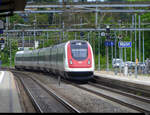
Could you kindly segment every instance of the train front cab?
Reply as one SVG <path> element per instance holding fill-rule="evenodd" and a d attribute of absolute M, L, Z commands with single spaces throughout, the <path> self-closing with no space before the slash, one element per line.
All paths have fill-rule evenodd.
<path fill-rule="evenodd" d="M 89 43 L 84 41 L 71 41 L 67 46 L 67 54 L 68 70 L 70 70 L 66 72 L 66 74 L 69 79 L 80 80 L 88 80 L 93 78 L 94 65 L 93 54 L 92 49 Z"/>

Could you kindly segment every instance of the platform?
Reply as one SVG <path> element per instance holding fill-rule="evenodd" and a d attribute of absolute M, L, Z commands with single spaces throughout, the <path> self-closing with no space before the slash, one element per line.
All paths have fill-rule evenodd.
<path fill-rule="evenodd" d="M 22 112 L 20 102 L 19 103 L 18 89 L 17 89 L 13 74 L 11 72 L 5 71 L 0 71 L 0 113 L 18 113 Z"/>
<path fill-rule="evenodd" d="M 127 76 L 126 76 L 121 73 L 118 73 L 116 76 L 114 72 L 110 71 L 106 72 L 108 71 L 96 71 L 95 70 L 94 75 L 100 77 L 102 79 L 108 80 L 110 83 L 110 81 L 113 82 L 118 83 L 116 84 L 123 85 L 136 87 L 142 89 L 146 90 L 145 89 L 150 91 L 150 76 L 146 75 L 148 76 L 141 75 L 137 75 L 137 76 L 136 78 L 134 74 L 133 73 L 130 77 L 129 75 Z"/>

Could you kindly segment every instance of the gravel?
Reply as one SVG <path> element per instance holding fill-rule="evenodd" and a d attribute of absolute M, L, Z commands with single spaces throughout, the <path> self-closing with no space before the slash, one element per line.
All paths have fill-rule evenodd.
<path fill-rule="evenodd" d="M 49 87 L 52 89 L 63 98 L 69 102 L 71 104 L 77 108 L 81 112 L 92 112 L 109 113 L 136 113 L 138 112 L 134 110 L 121 105 L 117 103 L 104 98 L 88 92 L 81 89 L 75 87 L 69 84 L 68 84 L 61 82 L 59 87 L 58 80 L 53 78 L 54 77 L 49 77 L 52 75 L 44 75 L 41 73 L 32 73 L 34 76 L 35 77 L 44 83 Z M 87 85 L 85 84 L 77 84 L 80 85 Z"/>
<path fill-rule="evenodd" d="M 38 85 L 29 78 L 24 78 L 25 83 L 26 85 L 29 89 L 31 93 L 34 97 L 35 98 L 37 103 L 38 103 L 40 107 L 43 111 L 44 113 L 55 112 L 59 113 L 62 112 L 68 112 L 66 113 L 70 112 L 60 103 L 50 95 Z"/>

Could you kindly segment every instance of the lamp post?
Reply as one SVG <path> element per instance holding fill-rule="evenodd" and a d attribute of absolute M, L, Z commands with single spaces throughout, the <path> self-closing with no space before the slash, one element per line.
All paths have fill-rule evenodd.
<path fill-rule="evenodd" d="M 9 39 L 9 46 L 10 50 L 9 48 L 10 53 L 9 51 L 10 55 L 9 59 L 10 61 L 10 68 L 12 64 L 11 59 L 12 61 L 11 49 L 11 39 Z"/>
<path fill-rule="evenodd" d="M 106 50 L 107 62 L 107 67 L 106 71 L 109 71 L 109 60 L 108 49 L 109 51 L 108 46 L 108 42 L 106 46 Z M 109 36 L 110 32 L 110 26 L 108 24 L 106 27 L 106 40 L 108 41 L 110 37 L 110 34 Z"/>
<path fill-rule="evenodd" d="M 100 71 L 100 33 L 99 31 L 98 40 L 98 71 Z"/>
<path fill-rule="evenodd" d="M 137 47 L 136 42 L 137 41 L 136 38 L 136 29 L 135 32 L 135 78 L 137 78 L 137 62 L 136 64 L 137 60 L 137 56 L 136 47 Z M 136 28 L 136 13 L 135 15 L 135 30 Z"/>
<path fill-rule="evenodd" d="M 35 46 L 36 36 L 35 30 L 36 20 L 36 15 L 34 21 L 33 19 L 34 29 L 34 48 L 35 50 Z"/>
<path fill-rule="evenodd" d="M 24 30 L 22 30 L 22 47 L 24 51 Z"/>

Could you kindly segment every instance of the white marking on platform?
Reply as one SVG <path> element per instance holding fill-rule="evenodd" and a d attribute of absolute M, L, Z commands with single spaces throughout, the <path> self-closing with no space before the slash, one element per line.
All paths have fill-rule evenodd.
<path fill-rule="evenodd" d="M 1 71 L 0 78 L 0 84 L 3 79 L 4 75 L 4 71 Z"/>

